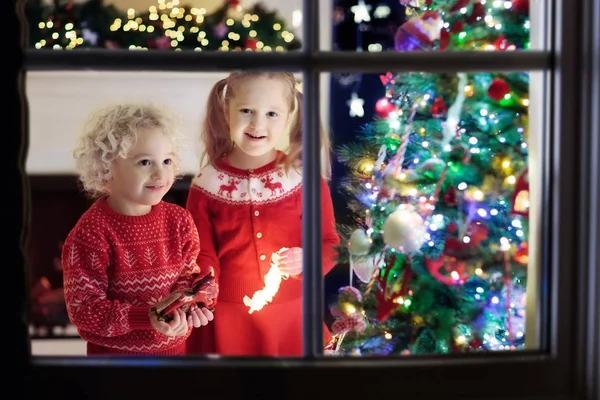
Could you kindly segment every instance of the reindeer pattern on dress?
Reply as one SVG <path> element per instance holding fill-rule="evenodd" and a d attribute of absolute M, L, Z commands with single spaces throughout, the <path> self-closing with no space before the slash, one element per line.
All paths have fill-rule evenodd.
<path fill-rule="evenodd" d="M 238 189 L 238 185 L 241 183 L 241 179 L 235 179 L 234 177 L 230 177 L 227 184 L 220 185 L 218 193 L 220 195 L 225 195 L 229 198 L 231 199 L 232 197 L 232 193 Z"/>
<path fill-rule="evenodd" d="M 201 189 L 212 197 L 231 203 L 247 203 L 251 202 L 266 203 L 277 201 L 290 195 L 300 189 L 302 184 L 302 177 L 298 172 L 292 169 L 286 172 L 283 167 L 259 174 L 252 174 L 232 173 L 211 165 L 207 165 L 203 170 L 192 182 L 193 185 Z"/>

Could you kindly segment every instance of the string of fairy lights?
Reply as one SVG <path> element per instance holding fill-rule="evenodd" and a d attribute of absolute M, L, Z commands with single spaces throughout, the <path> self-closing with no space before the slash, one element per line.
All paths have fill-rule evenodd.
<path fill-rule="evenodd" d="M 273 51 L 281 52 L 286 51 L 285 45 L 270 46 L 258 38 L 258 33 L 254 26 L 260 22 L 260 16 L 255 13 L 245 12 L 239 4 L 230 8 L 225 19 L 215 26 L 207 26 L 208 9 L 201 7 L 186 7 L 180 6 L 180 0 L 157 0 L 158 5 L 151 5 L 146 12 L 139 12 L 130 7 L 126 12 L 126 18 L 115 18 L 109 26 L 110 32 L 139 32 L 152 34 L 158 29 L 164 30 L 164 37 L 158 39 L 159 48 L 169 48 L 175 50 L 181 50 L 180 44 L 191 36 L 195 38 L 197 45 L 192 50 L 201 51 L 211 44 L 207 30 L 212 29 L 219 30 L 223 36 L 220 40 L 218 51 L 232 51 L 247 50 L 268 52 Z M 77 28 L 73 22 L 58 24 L 50 17 L 47 21 L 40 21 L 37 25 L 40 30 L 55 30 L 51 34 L 54 43 L 50 43 L 44 38 L 33 44 L 36 49 L 46 48 L 50 47 L 55 50 L 80 48 L 85 42 L 94 46 L 98 35 L 85 26 Z M 287 29 L 279 22 L 274 22 L 271 28 L 275 34 L 279 38 L 286 44 L 292 43 L 295 38 L 294 33 Z M 242 29 L 247 38 L 252 41 L 250 48 L 246 48 L 234 44 L 242 39 L 240 33 L 230 30 L 236 27 Z M 129 50 L 148 50 L 148 46 L 132 45 L 127 46 Z"/>

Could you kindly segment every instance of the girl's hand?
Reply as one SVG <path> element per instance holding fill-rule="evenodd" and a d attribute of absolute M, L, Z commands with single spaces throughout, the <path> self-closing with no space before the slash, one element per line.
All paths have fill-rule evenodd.
<path fill-rule="evenodd" d="M 180 309 L 178 309 L 173 312 L 173 318 L 170 322 L 158 321 L 156 313 L 151 311 L 149 316 L 151 324 L 157 331 L 167 336 L 175 337 L 176 336 L 181 336 L 185 335 L 188 331 L 189 327 L 185 312 Z"/>
<path fill-rule="evenodd" d="M 295 277 L 301 275 L 303 270 L 303 265 L 302 248 L 298 247 L 294 247 L 286 250 L 281 253 L 282 259 L 281 257 L 279 268 L 282 273 Z"/>
<path fill-rule="evenodd" d="M 211 321 L 215 318 L 212 312 L 206 308 L 194 307 L 196 308 L 191 309 L 190 313 L 188 317 L 188 325 L 196 328 L 207 325 Z"/>

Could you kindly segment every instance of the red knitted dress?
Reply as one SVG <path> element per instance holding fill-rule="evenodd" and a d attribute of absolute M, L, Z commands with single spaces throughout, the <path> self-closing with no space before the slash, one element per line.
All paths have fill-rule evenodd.
<path fill-rule="evenodd" d="M 302 247 L 302 176 L 292 168 L 287 172 L 274 162 L 254 170 L 241 170 L 230 165 L 225 158 L 215 164 L 204 167 L 192 183 L 187 202 L 187 207 L 193 217 L 199 232 L 201 247 L 198 264 L 202 269 L 213 265 L 219 286 L 219 295 L 213 323 L 201 330 L 194 330 L 188 342 L 189 354 L 217 353 L 224 355 L 269 356 L 300 356 L 302 352 L 302 279 L 290 279 L 282 281 L 278 292 L 271 302 L 258 311 L 248 314 L 249 308 L 243 304 L 244 296 L 252 297 L 255 291 L 263 289 L 265 285 L 263 277 L 269 271 L 271 254 L 285 247 Z M 327 184 L 322 180 L 322 191 L 323 275 L 335 266 L 336 250 L 339 240 L 335 225 L 332 202 Z M 327 343 L 330 337 L 328 328 L 323 324 L 324 338 Z"/>

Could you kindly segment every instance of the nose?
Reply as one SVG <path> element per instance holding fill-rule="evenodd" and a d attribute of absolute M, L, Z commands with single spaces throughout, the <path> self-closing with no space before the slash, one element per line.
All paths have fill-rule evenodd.
<path fill-rule="evenodd" d="M 162 180 L 165 175 L 165 172 L 161 165 L 157 165 L 153 170 L 151 177 L 153 180 L 158 181 Z"/>
<path fill-rule="evenodd" d="M 264 124 L 263 117 L 262 119 L 260 115 L 254 115 L 252 119 L 249 124 L 250 128 L 257 130 L 263 128 Z"/>

